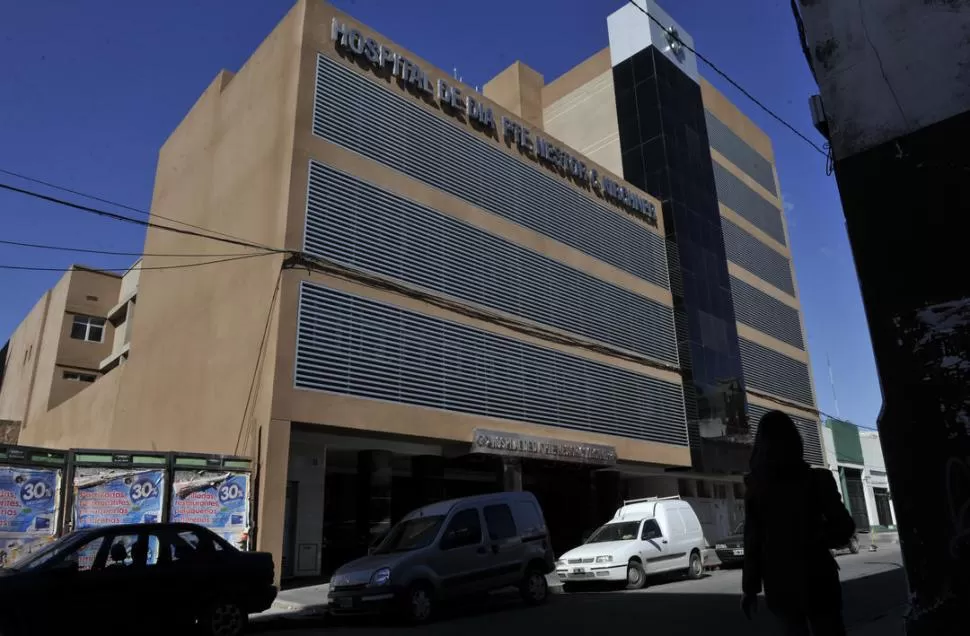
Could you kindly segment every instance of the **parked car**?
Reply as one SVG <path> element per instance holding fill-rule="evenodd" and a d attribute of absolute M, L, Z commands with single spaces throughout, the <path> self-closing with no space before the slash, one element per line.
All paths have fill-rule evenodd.
<path fill-rule="evenodd" d="M 744 522 L 742 521 L 732 534 L 718 539 L 715 544 L 715 552 L 722 565 L 729 567 L 743 564 L 744 558 Z M 843 550 L 846 550 L 853 554 L 857 554 L 860 551 L 858 534 L 854 534 L 847 544 L 837 550 L 832 550 L 833 553 Z"/>
<path fill-rule="evenodd" d="M 125 525 L 79 530 L 65 536 L 0 572 L 0 632 L 5 636 L 83 632 L 141 634 L 165 629 L 180 632 L 195 627 L 212 636 L 237 636 L 245 631 L 248 614 L 269 609 L 276 596 L 274 565 L 271 554 L 239 551 L 219 536 L 200 526 L 182 523 Z"/>
<path fill-rule="evenodd" d="M 339 568 L 330 580 L 329 611 L 335 615 L 365 613 L 397 613 L 413 623 L 427 622 L 433 617 L 439 602 L 515 585 L 528 604 L 540 604 L 546 600 L 548 593 L 545 575 L 554 570 L 554 557 L 543 513 L 535 497 L 529 492 L 507 492 L 457 499 L 429 505 L 408 513 L 367 556 L 350 562 Z"/>
<path fill-rule="evenodd" d="M 703 573 L 703 551 L 705 543 L 700 522 L 690 505 L 678 497 L 652 498 L 627 501 L 616 512 L 612 520 L 595 531 L 584 544 L 563 554 L 556 563 L 556 570 L 566 592 L 575 587 L 576 583 L 590 583 L 624 582 L 627 589 L 640 589 L 645 585 L 647 576 L 664 572 L 682 570 L 691 578 L 700 578 Z"/>
<path fill-rule="evenodd" d="M 742 521 L 737 527 L 732 534 L 718 539 L 715 543 L 715 552 L 722 565 L 729 567 L 742 564 L 744 560 L 744 522 Z"/>

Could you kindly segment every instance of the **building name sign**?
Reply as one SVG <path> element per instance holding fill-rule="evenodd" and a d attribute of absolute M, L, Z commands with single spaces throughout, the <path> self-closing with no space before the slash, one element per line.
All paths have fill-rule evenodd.
<path fill-rule="evenodd" d="M 618 461 L 615 447 L 527 436 L 510 433 L 480 429 L 475 429 L 473 433 L 472 452 L 479 453 L 563 461 L 596 465 L 614 465 Z"/>
<path fill-rule="evenodd" d="M 498 126 L 492 108 L 473 95 L 463 95 L 460 87 L 449 84 L 445 79 L 432 80 L 426 71 L 417 64 L 370 37 L 365 37 L 359 30 L 351 28 L 334 18 L 332 22 L 331 37 L 336 46 L 368 62 L 379 73 L 389 73 L 414 91 L 438 102 L 443 111 L 453 116 L 461 116 L 489 135 L 500 134 L 506 143 L 516 145 L 519 151 L 584 188 L 591 189 L 599 196 L 636 214 L 652 224 L 657 224 L 656 208 L 651 201 L 587 165 L 584 161 L 514 120 L 504 116 Z"/>

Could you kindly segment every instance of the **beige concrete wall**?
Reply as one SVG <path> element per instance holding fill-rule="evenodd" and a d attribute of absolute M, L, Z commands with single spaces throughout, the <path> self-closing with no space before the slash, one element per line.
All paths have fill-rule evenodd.
<path fill-rule="evenodd" d="M 49 400 L 52 389 L 64 325 L 69 290 L 72 272 L 67 272 L 48 293 L 50 298 L 39 350 L 37 354 L 37 367 L 28 405 L 28 416 L 22 428 L 22 438 L 25 431 L 30 431 L 32 420 L 45 413 L 49 407 Z"/>
<path fill-rule="evenodd" d="M 543 128 L 543 104 L 542 100 L 543 78 L 537 71 L 517 60 L 496 76 L 483 85 L 482 94 L 495 103 L 500 105 L 535 127 Z"/>
<path fill-rule="evenodd" d="M 10 337 L 2 388 L 0 392 L 0 420 L 22 422 L 26 419 L 29 399 L 38 363 L 41 346 L 41 339 L 46 322 L 51 293 L 46 291 Z"/>
<path fill-rule="evenodd" d="M 546 104 L 543 115 L 545 130 L 550 134 L 558 137 L 575 147 L 583 154 L 617 174 L 623 174 L 621 150 L 612 69 L 608 67 L 606 71 L 584 83 L 554 102 Z"/>
<path fill-rule="evenodd" d="M 31 433 L 31 442 L 64 447 L 75 446 L 249 454 L 255 453 L 257 435 L 269 424 L 267 393 L 271 392 L 272 364 L 257 366 L 257 361 L 275 358 L 275 340 L 270 333 L 260 351 L 270 306 L 279 304 L 274 292 L 283 256 L 272 255 L 194 268 L 151 270 L 152 266 L 197 263 L 206 259 L 145 258 L 139 282 L 138 327 L 132 334 L 130 360 L 50 413 Z M 161 148 L 151 212 L 266 245 L 283 246 L 298 66 L 304 4 L 298 4 L 279 24 L 237 74 L 220 73 Z M 252 253 L 259 251 L 152 229 L 146 235 L 145 252 L 209 254 Z M 71 424 L 84 421 L 83 429 Z"/>

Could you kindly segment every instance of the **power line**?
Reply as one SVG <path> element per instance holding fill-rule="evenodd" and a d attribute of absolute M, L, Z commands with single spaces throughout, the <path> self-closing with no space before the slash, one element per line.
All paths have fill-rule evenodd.
<path fill-rule="evenodd" d="M 660 27 L 671 37 L 675 39 L 678 43 L 705 63 L 746 97 L 773 118 L 779 122 L 821 154 L 827 157 L 827 152 L 752 95 L 711 61 L 684 42 L 676 31 L 665 25 L 645 9 L 632 0 L 628 0 L 631 5 L 635 7 Z"/>
<path fill-rule="evenodd" d="M 120 272 L 152 270 L 162 270 L 188 268 L 223 263 L 251 258 L 275 255 L 275 252 L 262 252 L 255 254 L 249 254 L 207 261 L 159 266 L 143 266 L 123 268 L 92 268 L 93 270 L 103 272 Z M 70 271 L 74 271 L 74 267 L 63 268 L 53 267 L 25 266 L 0 264 L 0 270 L 58 272 L 65 273 Z"/>
<path fill-rule="evenodd" d="M 0 183 L 0 188 L 49 202 L 107 218 L 130 223 L 146 227 L 150 227 L 180 234 L 217 241 L 229 244 L 277 253 L 282 253 L 286 251 L 234 238 L 224 238 L 191 230 L 182 229 L 130 217 L 125 215 L 75 203 L 29 190 L 12 186 L 8 184 Z"/>
<path fill-rule="evenodd" d="M 170 257 L 203 258 L 228 257 L 246 255 L 242 253 L 189 254 L 128 252 L 96 249 L 23 242 L 0 239 L 0 244 L 27 248 L 69 252 L 96 254 L 112 256 L 145 257 Z M 264 252 L 250 253 L 248 255 L 264 254 Z"/>
<path fill-rule="evenodd" d="M 78 190 L 59 185 L 55 183 L 6 169 L 0 168 L 1 173 L 48 187 L 127 210 L 146 216 L 153 216 L 150 211 L 132 206 Z M 237 240 L 243 240 L 236 236 L 189 223 L 184 221 L 164 216 L 156 213 L 155 217 L 206 232 Z"/>

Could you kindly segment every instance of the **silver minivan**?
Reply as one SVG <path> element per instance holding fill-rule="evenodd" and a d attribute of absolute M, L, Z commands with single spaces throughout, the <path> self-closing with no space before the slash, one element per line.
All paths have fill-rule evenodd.
<path fill-rule="evenodd" d="M 546 575 L 554 570 L 555 559 L 543 514 L 534 494 L 526 492 L 503 492 L 434 503 L 412 511 L 393 527 L 368 555 L 345 564 L 336 571 L 330 582 L 328 611 L 335 615 L 394 612 L 414 623 L 428 622 L 439 602 L 488 591 L 516 586 L 527 603 L 535 605 L 545 601 L 548 594 Z"/>

